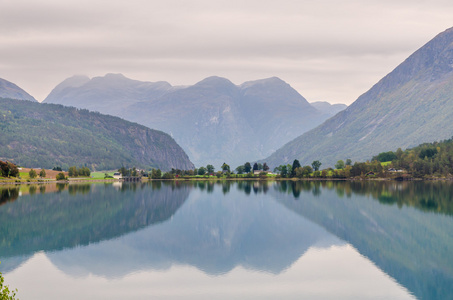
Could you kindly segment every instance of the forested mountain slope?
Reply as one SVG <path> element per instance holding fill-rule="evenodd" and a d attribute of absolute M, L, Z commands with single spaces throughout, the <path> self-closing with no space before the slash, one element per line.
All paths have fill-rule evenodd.
<path fill-rule="evenodd" d="M 55 166 L 87 166 L 94 170 L 118 169 L 123 165 L 127 167 L 156 168 L 167 170 L 172 168 L 191 169 L 193 165 L 183 150 L 168 134 L 114 117 L 60 105 L 44 104 L 0 98 L 0 160 L 7 160 L 23 166 L 51 168 Z"/>

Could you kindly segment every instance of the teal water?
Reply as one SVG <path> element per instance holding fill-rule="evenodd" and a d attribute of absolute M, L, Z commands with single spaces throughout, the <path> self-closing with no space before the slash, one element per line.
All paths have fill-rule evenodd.
<path fill-rule="evenodd" d="M 295 299 L 453 299 L 453 184 L 442 182 L 242 182 L 158 182 L 138 184 L 113 184 L 43 185 L 0 188 L 0 269 L 9 285 L 18 289 L 20 299 Z"/>

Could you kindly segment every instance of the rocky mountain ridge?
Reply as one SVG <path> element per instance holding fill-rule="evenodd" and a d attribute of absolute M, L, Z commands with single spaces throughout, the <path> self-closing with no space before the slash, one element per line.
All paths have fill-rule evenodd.
<path fill-rule="evenodd" d="M 422 143 L 450 138 L 453 134 L 452 120 L 453 116 L 453 27 L 438 35 L 414 53 L 347 108 L 325 122 L 321 125 L 291 141 L 266 159 L 267 163 L 273 166 L 291 162 L 295 159 L 299 159 L 302 164 L 309 164 L 314 160 L 320 160 L 325 166 L 332 166 L 337 160 L 350 158 L 354 161 L 365 161 L 378 153 L 391 150 L 395 151 L 399 146 L 403 149 L 413 147 Z"/>
<path fill-rule="evenodd" d="M 316 126 L 331 116 L 331 112 L 316 109 L 303 97 L 287 83 L 277 77 L 247 82 L 237 86 L 227 79 L 215 76 L 209 77 L 191 86 L 183 87 L 174 87 L 166 82 L 143 82 L 129 79 L 120 74 L 108 74 L 103 77 L 96 77 L 90 80 L 74 78 L 67 79 L 54 89 L 44 101 L 46 103 L 56 103 L 118 116 L 170 134 L 185 150 L 191 159 L 197 166 L 212 164 L 218 167 L 225 161 L 232 167 L 267 156 L 287 142 L 304 132 Z"/>

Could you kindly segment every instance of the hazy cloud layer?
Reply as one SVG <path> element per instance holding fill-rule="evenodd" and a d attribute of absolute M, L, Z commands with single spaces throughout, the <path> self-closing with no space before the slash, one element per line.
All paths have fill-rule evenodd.
<path fill-rule="evenodd" d="M 310 101 L 324 100 L 349 104 L 400 63 L 409 55 L 440 32 L 452 26 L 453 1 L 379 1 L 375 0 L 313 1 L 268 1 L 242 0 L 214 1 L 210 0 L 186 1 L 168 0 L 164 1 L 134 0 L 123 1 L 85 0 L 72 1 L 40 0 L 1 0 L 0 5 L 0 77 L 14 82 L 40 100 L 44 99 L 53 87 L 66 78 L 75 74 L 99 76 L 109 72 L 121 73 L 130 78 L 148 81 L 165 80 L 174 85 L 192 84 L 210 75 L 225 76 L 237 84 L 249 80 L 277 76 L 288 82 Z"/>

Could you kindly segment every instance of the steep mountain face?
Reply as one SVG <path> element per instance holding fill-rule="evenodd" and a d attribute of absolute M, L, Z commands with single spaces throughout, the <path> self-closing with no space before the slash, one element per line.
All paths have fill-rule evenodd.
<path fill-rule="evenodd" d="M 0 159 L 10 161 L 23 166 L 51 168 L 56 165 L 65 168 L 73 165 L 78 166 L 87 166 L 95 170 L 117 169 L 123 166 L 129 167 L 154 168 L 168 170 L 172 168 L 185 169 L 193 169 L 193 165 L 184 151 L 168 134 L 114 117 L 59 105 L 34 103 L 9 99 L 0 99 Z"/>
<path fill-rule="evenodd" d="M 380 152 L 415 146 L 424 142 L 430 142 L 450 138 L 453 134 L 453 65 L 453 27 L 440 34 L 414 53 L 393 71 L 381 80 L 346 109 L 325 122 L 320 126 L 306 133 L 285 145 L 266 160 L 273 166 L 290 162 L 297 158 L 304 164 L 308 164 L 315 160 L 320 160 L 323 164 L 332 166 L 339 159 L 365 160 Z"/>
<path fill-rule="evenodd" d="M 296 136 L 319 124 L 329 116 L 321 113 L 307 102 L 307 100 L 303 97 L 287 83 L 275 77 L 267 79 L 247 82 L 240 86 L 242 96 L 240 101 L 241 109 L 245 114 L 244 116 L 254 131 L 254 135 L 259 139 L 258 143 L 261 154 L 265 156 L 271 153 Z"/>
<path fill-rule="evenodd" d="M 6 80 L 0 78 L 0 98 L 6 98 L 22 100 L 27 100 L 35 102 L 37 102 L 37 100 L 25 91 L 19 87 L 15 84 Z"/>
<path fill-rule="evenodd" d="M 337 114 L 338 112 L 342 111 L 347 108 L 347 105 L 343 104 L 331 104 L 327 102 L 323 101 L 317 101 L 319 102 L 315 102 L 309 103 L 318 110 L 331 116 L 333 116 Z"/>
<path fill-rule="evenodd" d="M 243 117 L 238 100 L 240 94 L 238 88 L 228 80 L 222 78 L 212 77 L 204 80 L 193 86 L 170 93 L 153 102 L 143 102 L 132 105 L 124 116 L 127 119 L 132 120 L 150 127 L 165 131 L 172 135 L 187 152 L 192 161 L 198 166 L 212 164 L 217 168 L 224 162 L 235 165 L 239 160 L 239 156 L 252 157 L 255 153 L 259 153 L 257 138 L 250 133 L 254 131 Z"/>
<path fill-rule="evenodd" d="M 165 82 L 151 83 L 132 80 L 120 75 L 109 74 L 104 77 L 80 80 L 68 79 L 55 88 L 44 102 L 55 103 L 82 108 L 118 116 L 171 134 L 187 153 L 193 162 L 198 166 L 213 164 L 217 167 L 226 161 L 232 167 L 267 156 L 287 142 L 321 123 L 331 115 L 319 111 L 311 105 L 287 83 L 277 78 L 272 78 L 247 82 L 239 86 L 235 85 L 226 79 L 218 77 L 209 77 L 192 86 L 186 87 L 173 87 Z"/>

